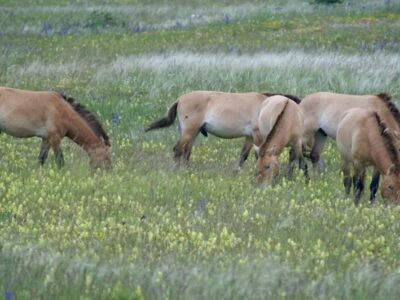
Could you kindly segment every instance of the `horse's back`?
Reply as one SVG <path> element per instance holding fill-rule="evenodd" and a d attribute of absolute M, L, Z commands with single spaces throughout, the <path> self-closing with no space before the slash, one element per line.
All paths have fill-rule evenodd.
<path fill-rule="evenodd" d="M 379 105 L 378 98 L 374 95 L 355 95 L 341 94 L 326 92 L 317 92 L 319 93 L 314 93 L 307 96 L 300 102 L 300 107 L 304 116 L 304 119 L 306 131 L 314 131 L 321 129 L 329 136 L 336 139 L 337 127 L 342 118 L 344 112 L 350 109 L 360 107 L 368 109 L 377 109 Z"/>
<path fill-rule="evenodd" d="M 379 98 L 375 95 L 357 95 L 343 94 L 327 92 L 318 92 L 316 93 L 310 94 L 303 98 L 300 103 L 300 107 L 308 113 L 313 112 L 318 112 L 323 111 L 330 110 L 334 113 L 337 111 L 341 111 L 341 113 L 349 109 L 357 107 L 372 108 L 373 110 L 376 106 L 375 102 Z"/>
<path fill-rule="evenodd" d="M 14 89 L 10 88 L 0 87 L 0 130 L 17 137 L 46 136 L 48 131 L 49 126 L 53 126 L 52 120 L 60 116 L 58 106 L 63 106 L 63 105 L 59 98 L 58 94 L 54 92 L 40 92 Z"/>
<path fill-rule="evenodd" d="M 195 91 L 183 95 L 178 98 L 178 119 L 183 129 L 190 127 L 197 128 L 204 125 L 205 130 L 216 136 L 223 138 L 232 138 L 244 136 L 251 136 L 253 128 L 257 121 L 260 105 L 266 96 L 259 93 L 232 93 L 213 91 Z"/>

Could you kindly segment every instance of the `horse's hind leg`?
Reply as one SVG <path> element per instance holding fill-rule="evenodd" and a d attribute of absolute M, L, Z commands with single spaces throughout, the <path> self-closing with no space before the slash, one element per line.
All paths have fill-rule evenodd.
<path fill-rule="evenodd" d="M 320 155 L 326 142 L 327 138 L 327 136 L 325 132 L 320 129 L 315 133 L 314 137 L 314 141 L 312 149 L 310 154 L 310 158 L 312 162 L 314 168 L 317 169 L 321 170 L 322 168 L 320 160 Z"/>
<path fill-rule="evenodd" d="M 175 166 L 178 167 L 180 166 L 180 162 L 183 155 L 184 162 L 186 166 L 188 165 L 195 136 L 186 133 L 181 135 L 181 137 L 177 144 L 173 147 L 174 155 Z"/>
<path fill-rule="evenodd" d="M 43 166 L 48 156 L 49 148 L 50 150 L 50 145 L 47 139 L 43 138 L 41 143 L 39 156 L 38 158 L 38 162 L 40 166 Z"/>
<path fill-rule="evenodd" d="M 379 186 L 380 176 L 380 175 L 379 171 L 375 169 L 374 171 L 370 185 L 370 200 L 371 204 L 374 204 L 376 200 L 376 194 Z"/>
<path fill-rule="evenodd" d="M 253 145 L 253 139 L 250 137 L 246 137 L 244 144 L 241 150 L 239 162 L 239 168 L 241 168 L 248 157 Z"/>

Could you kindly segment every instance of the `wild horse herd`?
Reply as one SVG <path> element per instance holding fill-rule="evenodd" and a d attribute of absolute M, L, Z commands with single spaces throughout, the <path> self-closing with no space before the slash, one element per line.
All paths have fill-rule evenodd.
<path fill-rule="evenodd" d="M 269 93 L 229 93 L 210 91 L 195 91 L 180 96 L 169 108 L 165 116 L 149 125 L 146 131 L 170 126 L 177 117 L 181 137 L 173 149 L 175 162 L 178 167 L 182 159 L 187 166 L 195 138 L 200 133 L 206 136 L 210 134 L 227 139 L 244 137 L 245 141 L 240 155 L 239 168 L 245 162 L 252 148 L 256 150 L 257 157 L 256 168 L 257 183 L 261 186 L 271 184 L 279 173 L 279 157 L 285 147 L 290 147 L 286 176 L 291 177 L 297 161 L 308 182 L 309 178 L 305 156 L 309 157 L 314 167 L 318 168 L 321 154 L 328 136 L 336 140 L 338 149 L 341 155 L 341 166 L 345 190 L 348 195 L 353 184 L 354 189 L 354 201 L 358 205 L 364 187 L 366 167 L 373 166 L 373 172 L 370 188 L 370 201 L 374 204 L 380 180 L 382 175 L 381 190 L 382 197 L 395 204 L 400 203 L 400 113 L 390 96 L 384 93 L 376 95 L 351 95 L 322 92 L 310 94 L 301 100 L 293 95 Z M 62 168 L 64 161 L 60 143 L 65 135 L 87 152 L 92 167 L 111 169 L 110 139 L 100 122 L 86 107 L 76 102 L 71 98 L 56 92 L 44 91 L 31 91 L 0 87 L 0 131 L 19 138 L 38 136 L 42 139 L 38 161 L 41 166 L 45 163 L 50 147 L 54 152 L 57 165 Z M 353 177 L 350 171 L 353 165 Z"/>

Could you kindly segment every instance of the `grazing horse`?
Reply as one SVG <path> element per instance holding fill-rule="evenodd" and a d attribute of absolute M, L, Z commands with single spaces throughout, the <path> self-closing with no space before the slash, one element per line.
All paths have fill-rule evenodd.
<path fill-rule="evenodd" d="M 259 137 L 257 137 L 255 148 L 258 153 L 258 157 L 256 165 L 256 173 L 258 184 L 269 184 L 279 173 L 279 162 L 278 158 L 285 147 L 290 147 L 289 158 L 289 162 L 287 170 L 288 177 L 292 178 L 294 163 L 298 160 L 299 166 L 303 171 L 308 182 L 308 175 L 307 166 L 303 158 L 302 149 L 302 136 L 303 118 L 298 104 L 283 96 L 272 96 L 262 103 L 262 107 L 258 119 L 258 125 Z"/>
<path fill-rule="evenodd" d="M 372 180 L 370 186 L 370 199 L 371 203 L 375 203 L 376 193 L 379 185 L 380 175 L 382 175 L 381 195 L 385 198 L 387 198 L 396 203 L 400 203 L 400 162 L 398 152 L 395 146 L 393 134 L 376 111 L 359 108 L 353 108 L 344 113 L 344 117 L 338 126 L 337 135 L 337 142 L 338 148 L 341 154 L 341 166 L 344 177 L 343 181 L 345 188 L 346 194 L 350 193 L 351 186 L 353 181 L 355 191 L 354 202 L 358 205 L 364 186 L 366 167 L 371 164 L 374 168 Z M 350 176 L 350 164 L 353 163 L 354 175 L 353 180 Z"/>
<path fill-rule="evenodd" d="M 145 130 L 146 132 L 151 130 L 170 126 L 174 121 L 177 115 L 178 118 L 180 131 L 180 139 L 173 149 L 174 151 L 174 159 L 178 167 L 182 156 L 186 164 L 188 163 L 194 141 L 199 132 L 206 136 L 210 133 L 218 137 L 227 139 L 245 137 L 245 142 L 240 153 L 239 168 L 243 165 L 248 156 L 253 144 L 254 130 L 257 126 L 258 120 L 258 115 L 263 101 L 269 97 L 277 94 L 269 93 L 230 93 L 211 91 L 195 91 L 180 96 L 169 108 L 165 117 L 149 125 Z M 300 101 L 299 99 L 291 95 L 285 95 L 295 101 Z"/>
<path fill-rule="evenodd" d="M 399 136 L 400 132 L 400 113 L 392 101 L 390 96 L 384 93 L 376 95 L 353 95 L 339 94 L 323 92 L 307 95 L 300 103 L 300 107 L 303 113 L 304 119 L 304 130 L 303 143 L 312 147 L 310 157 L 314 167 L 318 166 L 320 156 L 328 136 L 335 139 L 339 122 L 340 122 L 344 112 L 352 108 L 362 108 L 376 110 L 384 120 L 395 136 Z"/>
<path fill-rule="evenodd" d="M 107 169 L 111 167 L 110 149 L 110 142 L 108 136 L 95 116 L 82 105 L 74 102 L 72 98 L 64 96 L 56 92 L 44 91 L 39 92 L 0 87 L 0 131 L 19 138 L 26 138 L 36 136 L 42 138 L 39 157 L 39 164 L 43 165 L 48 155 L 49 149 L 53 149 L 58 167 L 62 167 L 64 163 L 63 155 L 60 145 L 61 140 L 65 135 L 84 149 L 88 154 L 90 158 L 90 163 L 92 167 L 103 167 Z"/>

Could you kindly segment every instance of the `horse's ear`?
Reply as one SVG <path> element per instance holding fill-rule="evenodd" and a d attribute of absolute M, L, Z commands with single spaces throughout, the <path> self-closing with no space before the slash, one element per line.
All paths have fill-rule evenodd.
<path fill-rule="evenodd" d="M 267 154 L 270 155 L 276 155 L 276 146 L 275 144 L 273 145 L 267 150 Z"/>
<path fill-rule="evenodd" d="M 392 164 L 387 170 L 386 175 L 393 175 L 395 173 L 395 169 L 396 169 L 394 164 Z"/>
<path fill-rule="evenodd" d="M 260 147 L 255 144 L 253 144 L 253 147 L 256 153 L 259 154 L 260 148 Z"/>
<path fill-rule="evenodd" d="M 400 139 L 400 135 L 399 131 L 395 130 L 392 131 L 393 136 L 397 139 Z"/>

